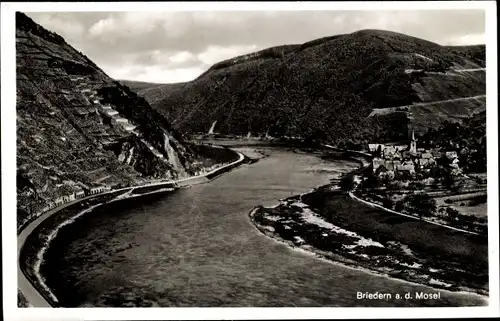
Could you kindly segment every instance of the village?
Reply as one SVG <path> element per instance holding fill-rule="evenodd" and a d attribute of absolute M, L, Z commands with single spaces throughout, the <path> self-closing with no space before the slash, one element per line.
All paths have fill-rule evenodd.
<path fill-rule="evenodd" d="M 466 153 L 471 152 L 467 147 L 446 149 L 432 146 L 419 147 L 417 138 L 412 130 L 409 144 L 384 144 L 374 143 L 368 144 L 368 151 L 373 157 L 370 164 L 365 169 L 358 179 L 359 184 L 353 192 L 357 197 L 390 210 L 462 229 L 479 234 L 486 233 L 487 226 L 486 179 L 486 173 L 471 173 L 464 171 L 459 158 L 466 159 Z"/>

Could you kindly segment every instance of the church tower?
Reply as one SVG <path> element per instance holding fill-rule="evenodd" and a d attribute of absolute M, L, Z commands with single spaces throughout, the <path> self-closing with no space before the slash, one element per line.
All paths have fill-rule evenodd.
<path fill-rule="evenodd" d="M 410 152 L 413 153 L 417 153 L 416 139 L 415 138 L 414 132 L 412 129 L 412 133 L 410 145 Z"/>

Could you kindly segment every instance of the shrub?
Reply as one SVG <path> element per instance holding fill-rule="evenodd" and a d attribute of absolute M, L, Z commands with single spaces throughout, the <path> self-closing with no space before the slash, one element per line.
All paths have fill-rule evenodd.
<path fill-rule="evenodd" d="M 404 202 L 402 200 L 395 202 L 394 210 L 399 212 L 403 210 L 404 208 Z"/>
<path fill-rule="evenodd" d="M 353 175 L 349 174 L 342 177 L 339 184 L 341 189 L 347 192 L 351 191 L 354 187 L 354 179 Z"/>
<path fill-rule="evenodd" d="M 424 193 L 419 193 L 417 194 L 410 195 L 405 198 L 405 202 L 411 207 L 413 211 L 417 213 L 419 217 L 428 216 L 435 212 L 437 207 L 436 205 L 436 201 L 428 195 Z"/>
<path fill-rule="evenodd" d="M 452 208 L 447 208 L 446 211 L 447 217 L 448 215 L 449 220 L 454 221 L 461 215 L 456 209 Z"/>
<path fill-rule="evenodd" d="M 389 198 L 384 198 L 383 201 L 383 205 L 385 208 L 392 209 L 393 207 L 394 202 Z"/>

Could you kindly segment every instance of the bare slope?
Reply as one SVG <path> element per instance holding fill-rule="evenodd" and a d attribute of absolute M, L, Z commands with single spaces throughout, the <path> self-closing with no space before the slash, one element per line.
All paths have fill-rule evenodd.
<path fill-rule="evenodd" d="M 446 47 L 424 40 L 393 32 L 377 30 L 363 30 L 354 33 L 318 39 L 304 44 L 275 47 L 217 63 L 201 76 L 177 89 L 160 101 L 150 99 L 145 95 L 154 107 L 169 118 L 176 129 L 189 132 L 207 132 L 213 123 L 217 121 L 215 131 L 221 133 L 262 135 L 266 133 L 276 136 L 297 136 L 327 139 L 336 142 L 352 139 L 356 142 L 375 135 L 388 133 L 387 119 L 366 119 L 373 109 L 409 105 L 420 102 L 456 98 L 485 94 L 485 77 L 476 74 L 445 75 L 452 69 L 475 69 L 484 67 L 481 51 Z M 403 113 L 389 121 L 402 124 L 398 131 L 405 132 L 408 120 Z M 434 72 L 431 79 L 425 72 Z M 424 72 L 408 72 L 408 70 L 420 70 Z"/>

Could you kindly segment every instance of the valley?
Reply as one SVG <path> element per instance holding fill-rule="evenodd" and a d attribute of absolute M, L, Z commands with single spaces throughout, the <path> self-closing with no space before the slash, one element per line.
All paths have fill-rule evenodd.
<path fill-rule="evenodd" d="M 368 29 L 316 39 L 302 43 L 276 46 L 216 62 L 190 82 L 158 83 L 113 78 L 59 35 L 38 24 L 25 13 L 16 12 L 17 253 L 19 306 L 74 307 L 442 307 L 487 306 L 489 298 L 486 133 L 486 54 L 484 45 L 446 46 L 393 31 Z M 359 298 L 360 293 L 427 293 L 410 299 L 400 300 Z M 166 64 L 173 63 L 169 57 L 161 57 Z"/>

